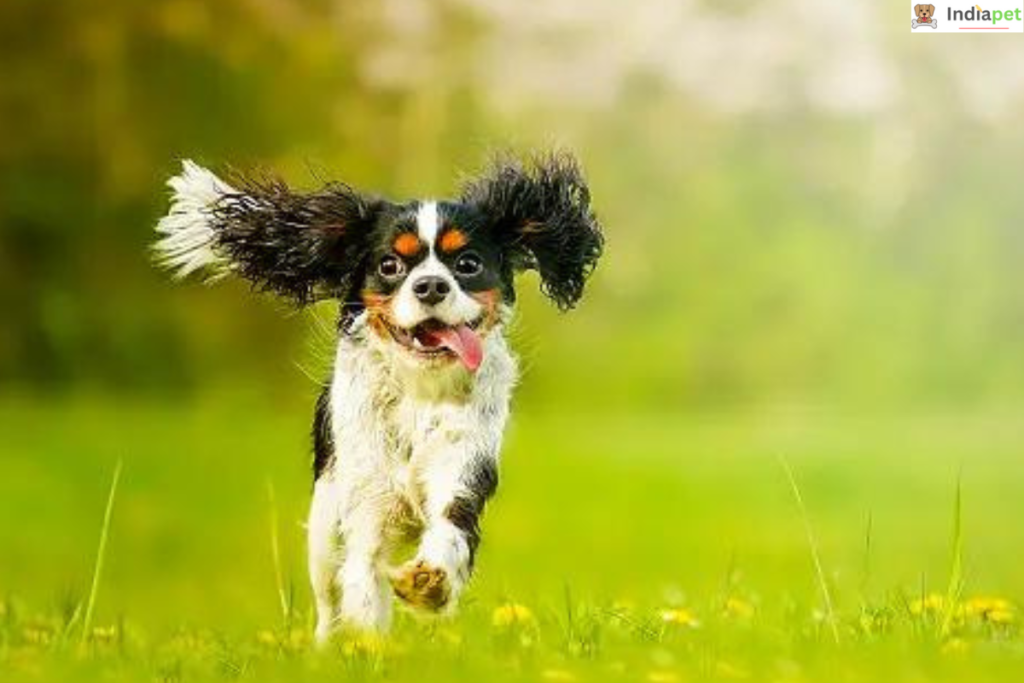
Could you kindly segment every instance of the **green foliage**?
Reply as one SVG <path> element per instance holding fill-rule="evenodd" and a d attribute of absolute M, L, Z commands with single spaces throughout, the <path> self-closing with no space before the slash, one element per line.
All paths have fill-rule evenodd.
<path fill-rule="evenodd" d="M 255 302 L 241 286 L 174 286 L 152 268 L 147 250 L 155 221 L 167 207 L 163 183 L 186 155 L 218 167 L 258 165 L 273 168 L 301 186 L 333 177 L 400 197 L 450 193 L 460 174 L 482 165 L 493 150 L 569 145 L 585 160 L 609 246 L 581 309 L 563 320 L 540 301 L 534 279 L 525 279 L 520 345 L 535 372 L 522 397 L 536 406 L 573 403 L 591 410 L 816 402 L 948 405 L 1019 400 L 1024 382 L 1024 295 L 1017 278 L 1024 197 L 1017 189 L 1024 133 L 970 119 L 938 88 L 908 98 L 899 122 L 861 113 L 834 114 L 790 102 L 782 113 L 730 114 L 676 92 L 657 71 L 629 78 L 608 107 L 499 88 L 515 105 L 496 99 L 465 74 L 495 47 L 497 29 L 467 7 L 444 6 L 422 41 L 430 85 L 386 78 L 389 46 L 400 41 L 379 3 L 212 4 L 189 0 L 109 4 L 82 14 L 68 4 L 17 1 L 1 7 L 0 123 L 10 134 L 0 153 L 0 384 L 61 393 L 84 387 L 176 395 L 245 377 L 293 396 L 305 389 L 290 365 L 305 362 L 308 328 L 271 301 Z"/>

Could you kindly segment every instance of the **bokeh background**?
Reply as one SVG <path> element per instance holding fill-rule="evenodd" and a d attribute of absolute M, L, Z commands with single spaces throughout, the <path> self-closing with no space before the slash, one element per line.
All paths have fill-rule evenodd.
<path fill-rule="evenodd" d="M 111 0 L 86 8 L 69 1 L 4 0 L 0 9 L 0 590 L 40 609 L 75 604 L 87 586 L 113 464 L 125 462 L 99 611 L 152 626 L 205 623 L 247 631 L 279 614 L 268 529 L 276 518 L 289 597 L 298 610 L 308 608 L 301 523 L 309 490 L 308 426 L 317 383 L 329 369 L 331 305 L 295 312 L 236 283 L 175 285 L 150 263 L 154 224 L 167 208 L 166 180 L 186 157 L 215 168 L 262 166 L 305 188 L 331 177 L 400 198 L 451 193 L 495 151 L 568 148 L 582 158 L 607 235 L 607 251 L 578 310 L 562 316 L 544 301 L 531 274 L 522 279 L 520 316 L 512 335 L 525 369 L 505 456 L 502 489 L 489 516 L 475 595 L 558 599 L 565 585 L 602 598 L 674 603 L 734 583 L 766 605 L 817 601 L 803 527 L 778 458 L 792 463 L 840 601 L 854 605 L 861 595 L 945 584 L 955 487 L 962 480 L 969 579 L 982 589 L 1024 597 L 1021 573 L 1024 503 L 1024 340 L 1023 43 L 1018 36 L 907 36 L 911 16 L 901 3 L 698 0 L 502 2 L 490 1 Z"/>

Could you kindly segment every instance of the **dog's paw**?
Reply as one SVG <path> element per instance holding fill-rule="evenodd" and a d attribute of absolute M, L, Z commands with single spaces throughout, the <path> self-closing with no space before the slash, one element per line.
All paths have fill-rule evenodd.
<path fill-rule="evenodd" d="M 421 560 L 408 562 L 391 573 L 389 578 L 395 594 L 405 602 L 414 607 L 432 611 L 439 611 L 446 606 L 451 598 L 451 587 L 445 570 L 431 566 Z"/>

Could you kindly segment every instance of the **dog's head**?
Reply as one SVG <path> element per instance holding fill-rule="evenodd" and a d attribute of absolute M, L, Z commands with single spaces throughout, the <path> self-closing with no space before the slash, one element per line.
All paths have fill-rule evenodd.
<path fill-rule="evenodd" d="M 588 188 L 574 159 L 565 155 L 552 155 L 524 163 L 504 159 L 478 179 L 469 182 L 456 200 L 396 202 L 363 194 L 343 184 L 330 184 L 313 193 L 296 193 L 278 180 L 240 176 L 231 186 L 205 170 L 186 162 L 185 172 L 169 181 L 175 193 L 171 213 L 157 225 L 164 237 L 156 246 L 161 261 L 182 275 L 201 269 L 239 274 L 260 289 L 272 291 L 302 305 L 325 297 L 341 300 L 344 324 L 366 323 L 373 342 L 395 350 L 415 365 L 438 368 L 459 361 L 472 372 L 484 356 L 482 340 L 502 322 L 503 314 L 515 300 L 513 276 L 529 268 L 540 272 L 542 290 L 562 309 L 572 308 L 582 295 L 584 284 L 602 251 L 603 237 L 591 208 Z"/>
<path fill-rule="evenodd" d="M 930 22 L 935 10 L 934 5 L 928 4 L 919 4 L 915 6 L 915 13 L 922 22 Z"/>

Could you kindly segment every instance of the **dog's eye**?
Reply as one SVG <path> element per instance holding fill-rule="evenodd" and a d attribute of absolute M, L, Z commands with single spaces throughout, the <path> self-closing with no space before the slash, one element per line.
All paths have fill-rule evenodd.
<path fill-rule="evenodd" d="M 378 266 L 378 271 L 381 276 L 387 279 L 393 279 L 399 277 L 405 273 L 405 265 L 398 257 L 389 254 L 384 256 L 381 260 Z"/>
<path fill-rule="evenodd" d="M 458 275 L 464 277 L 472 277 L 480 274 L 483 268 L 483 264 L 481 259 L 475 252 L 467 252 L 460 255 L 456 261 L 455 266 L 455 270 Z"/>

